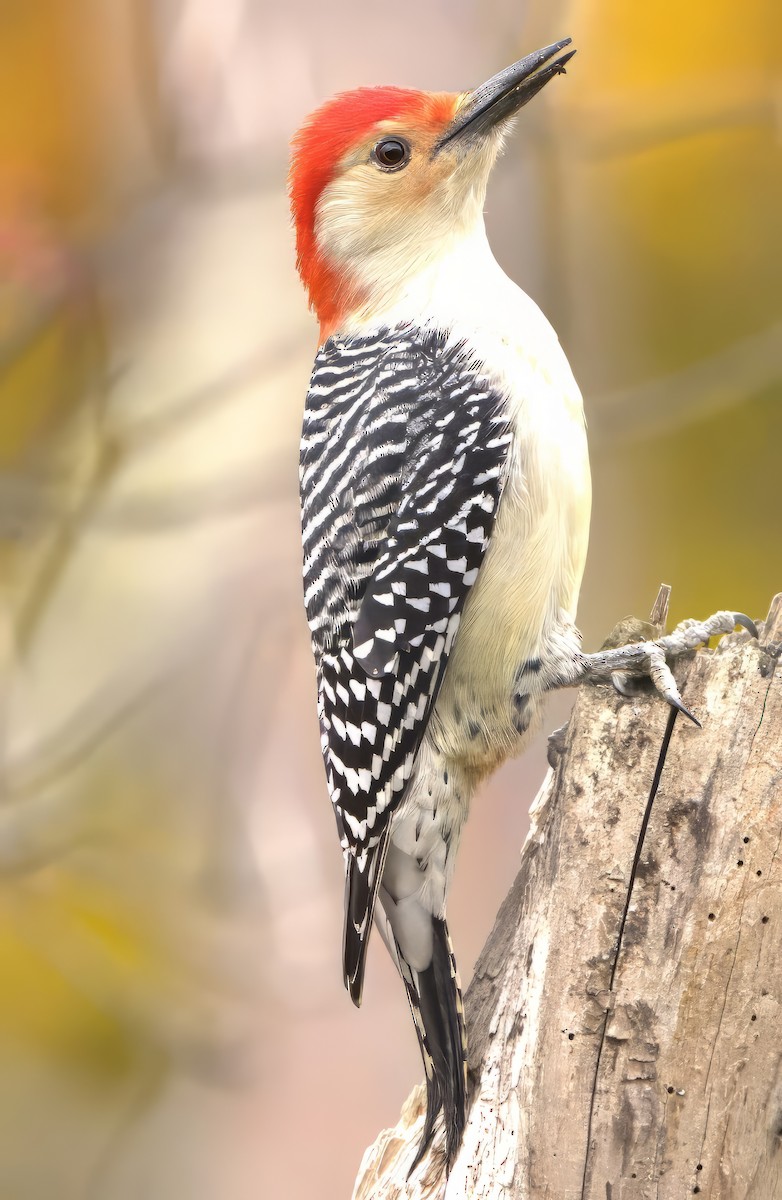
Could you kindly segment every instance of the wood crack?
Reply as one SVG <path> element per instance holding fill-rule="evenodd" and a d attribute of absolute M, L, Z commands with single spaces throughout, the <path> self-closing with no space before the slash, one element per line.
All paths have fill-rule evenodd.
<path fill-rule="evenodd" d="M 658 790 L 678 712 L 675 708 L 670 708 L 652 783 L 639 830 L 624 905 L 617 936 L 615 953 L 609 983 L 609 993 L 613 994 L 616 974 L 621 953 L 625 929 L 639 865 L 653 806 Z M 600 1069 L 611 1005 L 604 1012 L 601 1034 L 595 1066 L 587 1126 L 587 1139 L 581 1193 L 581 1200 L 585 1200 L 589 1171 L 594 1110 Z"/>
<path fill-rule="evenodd" d="M 721 1032 L 732 979 L 736 964 L 742 933 L 741 925 L 746 899 L 742 903 L 739 919 L 739 929 L 729 974 L 726 982 L 723 1000 L 716 1032 L 712 1045 L 706 1077 L 706 1086 L 708 1086 L 712 1069 L 714 1055 Z"/>

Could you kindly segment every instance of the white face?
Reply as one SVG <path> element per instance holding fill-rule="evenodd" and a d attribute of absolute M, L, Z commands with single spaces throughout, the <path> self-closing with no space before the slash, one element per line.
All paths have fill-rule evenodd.
<path fill-rule="evenodd" d="M 317 204 L 315 230 L 319 249 L 350 276 L 367 298 L 389 300 L 415 275 L 481 223 L 487 180 L 503 139 L 498 131 L 478 141 L 449 145 L 432 155 L 439 132 L 418 128 L 402 120 L 381 122 L 367 139 L 343 159 L 333 180 L 324 190 Z"/>

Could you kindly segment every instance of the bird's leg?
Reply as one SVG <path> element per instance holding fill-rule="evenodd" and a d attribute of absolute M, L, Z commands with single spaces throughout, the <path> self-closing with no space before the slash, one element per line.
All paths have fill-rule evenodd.
<path fill-rule="evenodd" d="M 730 611 L 720 611 L 703 621 L 688 619 L 680 623 L 671 633 L 648 640 L 635 641 L 629 644 L 609 646 L 593 654 L 577 654 L 553 686 L 575 686 L 583 682 L 610 682 L 623 694 L 629 694 L 627 677 L 646 677 L 650 679 L 658 693 L 670 704 L 699 725 L 697 719 L 684 705 L 668 661 L 707 642 L 713 636 L 732 632 L 737 625 L 744 627 L 754 637 L 758 636 L 756 626 L 746 615 Z"/>

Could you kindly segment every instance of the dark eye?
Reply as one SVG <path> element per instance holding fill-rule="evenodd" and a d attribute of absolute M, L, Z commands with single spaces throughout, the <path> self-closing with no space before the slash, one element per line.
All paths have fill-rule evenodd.
<path fill-rule="evenodd" d="M 410 159 L 411 153 L 410 145 L 404 139 L 397 137 L 387 137 L 378 142 L 373 149 L 371 156 L 378 166 L 387 171 L 392 171 L 400 169 L 407 165 Z"/>

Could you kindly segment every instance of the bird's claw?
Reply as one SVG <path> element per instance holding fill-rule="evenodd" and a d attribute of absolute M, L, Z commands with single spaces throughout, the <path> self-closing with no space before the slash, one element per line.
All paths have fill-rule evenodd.
<path fill-rule="evenodd" d="M 684 705 L 673 674 L 666 660 L 664 651 L 653 642 L 650 654 L 649 675 L 656 690 L 666 701 L 670 705 L 689 718 L 700 729 L 701 724 L 691 711 Z"/>
<path fill-rule="evenodd" d="M 758 639 L 759 635 L 755 623 L 745 614 L 737 612 L 733 613 L 734 623 L 734 627 L 737 625 L 742 627 L 750 633 L 751 637 Z"/>
<path fill-rule="evenodd" d="M 708 641 L 712 636 L 731 633 L 738 624 L 748 631 L 754 639 L 758 637 L 758 631 L 753 621 L 745 614 L 722 609 L 704 621 L 689 619 L 682 621 L 671 633 L 660 638 L 656 643 L 662 647 L 667 655 L 673 657 L 681 653 L 694 649 Z"/>
<path fill-rule="evenodd" d="M 643 641 L 616 647 L 589 655 L 583 655 L 578 665 L 576 683 L 586 678 L 595 682 L 610 680 L 620 694 L 631 695 L 631 678 L 647 676 L 661 697 L 700 728 L 701 724 L 695 716 L 684 704 L 668 661 L 707 643 L 711 637 L 732 632 L 738 624 L 756 638 L 759 634 L 753 621 L 744 614 L 722 609 L 704 621 L 688 619 L 680 623 L 671 633 L 654 640 Z"/>

